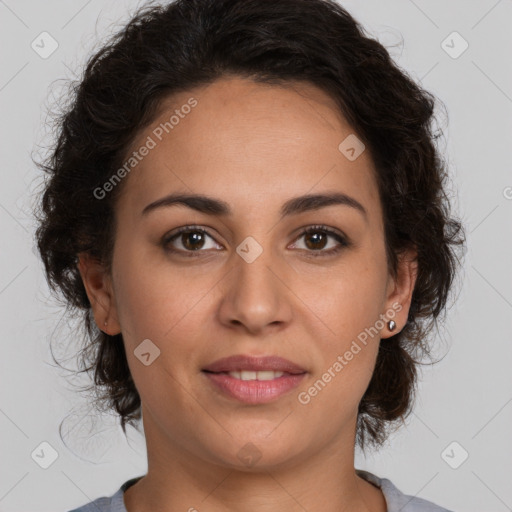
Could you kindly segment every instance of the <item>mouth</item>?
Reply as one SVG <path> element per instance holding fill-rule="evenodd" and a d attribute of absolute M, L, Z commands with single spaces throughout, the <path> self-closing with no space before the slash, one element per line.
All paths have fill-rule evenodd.
<path fill-rule="evenodd" d="M 260 381 L 269 381 L 281 377 L 286 374 L 287 375 L 293 375 L 282 371 L 266 370 L 258 371 L 246 370 L 223 372 L 212 372 L 205 370 L 203 370 L 207 373 L 211 373 L 219 375 L 228 375 L 233 378 L 244 381 L 251 381 L 255 380 Z"/>
<path fill-rule="evenodd" d="M 306 370 L 299 365 L 287 359 L 277 356 L 261 356 L 239 355 L 232 356 L 219 359 L 202 369 L 211 373 L 235 372 L 260 372 L 263 374 L 270 371 L 277 372 L 281 372 L 291 374 L 297 374 L 306 373 Z M 253 378 L 248 380 L 255 380 Z"/>
<path fill-rule="evenodd" d="M 202 370 L 210 384 L 225 397 L 249 404 L 260 404 L 275 401 L 286 394 L 299 385 L 308 372 L 298 365 L 286 359 L 275 356 L 263 357 L 257 357 L 240 355 L 221 359 L 216 361 Z"/>

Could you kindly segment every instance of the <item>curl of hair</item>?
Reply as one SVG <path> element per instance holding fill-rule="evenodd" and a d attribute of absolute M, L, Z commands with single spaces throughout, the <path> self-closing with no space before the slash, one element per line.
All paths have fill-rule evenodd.
<path fill-rule="evenodd" d="M 414 396 L 418 361 L 415 355 L 428 353 L 427 337 L 435 320 L 444 310 L 457 268 L 456 246 L 464 245 L 463 225 L 451 217 L 445 190 L 446 170 L 435 144 L 439 134 L 433 131 L 435 98 L 414 82 L 392 59 L 382 44 L 366 35 L 363 28 L 337 2 L 326 0 L 179 0 L 167 5 L 143 6 L 124 27 L 107 41 L 88 61 L 81 79 L 73 84 L 71 102 L 57 122 L 58 136 L 49 158 L 40 166 L 48 176 L 38 214 L 37 244 L 51 289 L 62 294 L 68 307 L 82 312 L 89 344 L 83 352 L 85 371 L 93 371 L 99 400 L 120 414 L 122 428 L 141 418 L 140 397 L 130 373 L 121 335 L 109 336 L 98 329 L 92 319 L 91 307 L 77 267 L 78 253 L 87 252 L 111 268 L 115 228 L 114 215 L 116 200 L 122 190 L 122 183 L 100 201 L 93 193 L 125 162 L 130 145 L 139 132 L 154 119 L 162 100 L 176 92 L 189 90 L 227 76 L 239 76 L 263 83 L 286 86 L 301 82 L 311 83 L 330 95 L 371 154 L 377 170 L 376 178 L 383 210 L 387 259 L 390 272 L 395 274 L 401 253 L 412 246 L 417 250 L 418 272 L 407 323 L 399 333 L 381 342 L 374 374 L 358 408 L 357 441 L 362 449 L 369 441 L 377 447 L 384 442 L 391 427 L 410 413 Z"/>

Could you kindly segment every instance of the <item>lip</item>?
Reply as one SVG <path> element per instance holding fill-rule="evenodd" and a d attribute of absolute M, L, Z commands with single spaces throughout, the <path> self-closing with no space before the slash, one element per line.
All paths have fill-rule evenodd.
<path fill-rule="evenodd" d="M 248 404 L 261 404 L 275 401 L 298 386 L 308 372 L 298 365 L 286 359 L 276 356 L 256 357 L 252 356 L 238 355 L 220 359 L 204 368 L 202 372 L 215 389 L 229 398 Z M 230 375 L 226 372 L 243 370 L 252 371 L 272 370 L 285 373 L 271 380 L 241 380 Z"/>
<path fill-rule="evenodd" d="M 211 373 L 203 371 L 209 382 L 219 391 L 228 397 L 247 404 L 261 404 L 277 400 L 282 396 L 286 394 L 299 385 L 306 374 L 285 374 L 272 380 L 264 381 L 253 380 L 245 381 L 237 379 L 226 373 Z"/>
<path fill-rule="evenodd" d="M 280 371 L 294 375 L 306 373 L 306 370 L 298 365 L 288 360 L 278 356 L 262 356 L 237 355 L 223 358 L 222 358 L 207 366 L 202 370 L 215 373 L 225 372 L 245 370 L 250 371 L 260 371 L 267 370 Z"/>

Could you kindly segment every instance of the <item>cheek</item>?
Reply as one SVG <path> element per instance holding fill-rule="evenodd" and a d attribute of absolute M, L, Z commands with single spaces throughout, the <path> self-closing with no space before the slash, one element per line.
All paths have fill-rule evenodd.
<path fill-rule="evenodd" d="M 353 294 L 342 294 L 328 304 L 330 309 L 327 316 L 332 333 L 324 338 L 316 338 L 317 344 L 316 350 L 321 354 L 315 373 L 303 389 L 299 402 L 307 407 L 311 406 L 311 417 L 315 416 L 313 409 L 318 407 L 318 417 L 323 417 L 323 411 L 329 410 L 332 425 L 344 424 L 356 416 L 359 403 L 369 385 L 374 369 L 380 341 L 379 332 L 371 328 L 375 325 L 375 318 L 378 314 L 375 307 L 371 303 L 365 303 L 367 308 L 360 308 Z"/>
<path fill-rule="evenodd" d="M 325 400 L 334 401 L 342 399 L 355 406 L 364 393 L 372 374 L 380 342 L 380 333 L 384 325 L 380 317 L 383 312 L 386 279 L 383 263 L 374 261 L 374 255 L 360 255 L 353 263 L 330 273 L 327 279 L 320 279 L 316 281 L 317 286 L 306 301 L 311 308 L 309 312 L 305 311 L 310 324 L 307 328 L 316 341 L 317 349 L 321 355 L 321 363 L 317 377 L 322 381 L 319 386 L 326 384 L 327 393 L 322 392 Z M 324 335 L 314 335 L 314 325 L 320 328 Z M 306 288 L 302 288 L 301 296 L 306 296 Z"/>
<path fill-rule="evenodd" d="M 116 260 L 117 283 L 116 288 L 117 308 L 130 370 L 141 396 L 149 404 L 158 405 L 158 401 L 164 400 L 177 407 L 186 407 L 186 397 L 182 396 L 180 383 L 186 383 L 192 376 L 190 369 L 194 367 L 194 360 L 198 352 L 198 345 L 194 338 L 197 334 L 198 326 L 204 325 L 204 307 L 207 302 L 200 299 L 212 285 L 206 282 L 196 281 L 192 284 L 190 278 L 169 265 L 165 268 L 127 251 Z M 157 353 L 158 355 L 147 367 L 138 357 L 141 352 L 138 348 L 143 340 L 149 339 L 153 344 L 147 344 L 151 359 Z"/>
<path fill-rule="evenodd" d="M 124 338 L 132 345 L 136 345 L 146 338 L 153 340 L 159 347 L 180 350 L 180 339 L 185 347 L 190 347 L 191 327 L 196 329 L 204 323 L 204 308 L 208 301 L 205 296 L 218 279 L 212 274 L 200 273 L 199 267 L 187 271 L 171 264 L 163 258 L 148 257 L 144 254 L 138 254 L 136 250 L 127 249 L 123 253 L 119 252 L 115 261 L 114 274 L 117 312 Z"/>
<path fill-rule="evenodd" d="M 346 340 L 353 337 L 366 328 L 374 325 L 379 316 L 383 311 L 385 295 L 386 277 L 384 265 L 372 255 L 363 254 L 360 252 L 344 262 L 339 267 L 329 269 L 320 275 L 297 281 L 298 294 L 311 309 L 326 325 L 331 333 L 341 340 Z"/>
<path fill-rule="evenodd" d="M 154 256 L 139 248 L 143 242 L 135 243 L 120 234 L 114 255 L 114 274 L 116 298 L 116 302 L 119 312 L 121 324 L 127 328 L 128 324 L 141 326 L 155 320 L 155 315 L 159 315 L 159 308 L 163 301 L 170 301 L 173 291 L 171 287 L 173 276 L 157 263 Z"/>

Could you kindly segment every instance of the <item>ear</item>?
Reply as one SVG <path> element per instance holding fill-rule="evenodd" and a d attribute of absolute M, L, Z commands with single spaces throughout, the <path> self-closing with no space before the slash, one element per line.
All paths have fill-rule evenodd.
<path fill-rule="evenodd" d="M 92 308 L 95 321 L 99 329 L 110 335 L 118 334 L 121 330 L 119 325 L 114 293 L 111 280 L 103 264 L 96 258 L 86 253 L 79 253 L 78 268 L 88 297 Z"/>
<path fill-rule="evenodd" d="M 386 318 L 386 324 L 381 334 L 381 338 L 388 338 L 400 332 L 406 324 L 417 276 L 418 266 L 416 249 L 408 249 L 399 255 L 397 270 L 397 275 L 394 279 L 390 274 L 388 280 L 387 295 L 385 304 L 386 310 L 384 314 Z M 396 327 L 391 331 L 388 329 L 388 320 L 394 320 Z"/>

